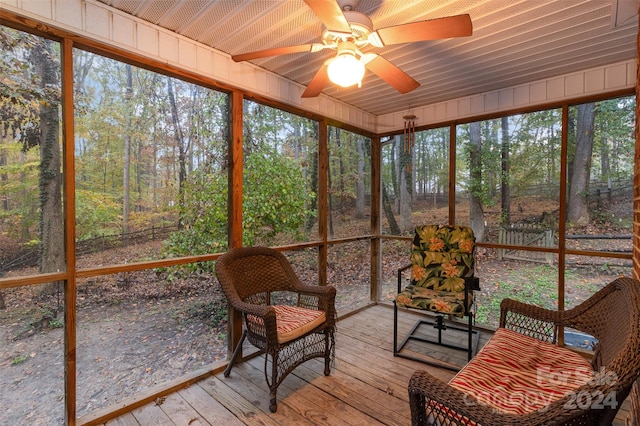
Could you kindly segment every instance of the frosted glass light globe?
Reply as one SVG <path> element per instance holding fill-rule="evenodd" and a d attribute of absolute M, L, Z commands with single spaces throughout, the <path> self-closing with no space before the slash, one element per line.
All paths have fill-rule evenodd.
<path fill-rule="evenodd" d="M 365 73 L 365 67 L 352 53 L 344 53 L 337 56 L 334 60 L 329 63 L 327 72 L 330 80 L 337 85 L 344 87 L 348 87 L 360 83 Z"/>

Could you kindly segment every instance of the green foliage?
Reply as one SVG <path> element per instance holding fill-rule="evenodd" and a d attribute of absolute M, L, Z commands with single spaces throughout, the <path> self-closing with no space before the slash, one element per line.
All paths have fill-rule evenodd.
<path fill-rule="evenodd" d="M 103 235 L 117 234 L 121 231 L 121 225 L 120 220 L 121 206 L 113 196 L 100 192 L 95 192 L 87 190 L 76 190 L 76 229 L 78 241 Z"/>
<path fill-rule="evenodd" d="M 191 175 L 184 188 L 184 198 L 183 205 L 179 206 L 184 228 L 170 235 L 165 246 L 165 250 L 168 254 L 176 256 L 194 255 L 219 252 L 225 250 L 227 246 L 227 174 L 221 171 L 214 173 L 208 173 L 201 170 L 196 170 Z M 195 264 L 193 268 L 199 268 Z"/>
<path fill-rule="evenodd" d="M 153 227 L 158 228 L 174 226 L 176 222 L 175 218 L 176 215 L 169 206 L 163 211 L 150 211 L 134 212 L 130 213 L 129 225 L 130 229 L 134 231 L 137 230 L 148 229 Z"/>
<path fill-rule="evenodd" d="M 12 360 L 12 365 L 17 365 L 22 363 L 28 359 L 28 356 L 23 354 L 19 354 L 21 355 L 16 355 Z"/>
<path fill-rule="evenodd" d="M 259 152 L 249 155 L 245 162 L 244 177 L 243 220 L 243 244 L 248 245 L 253 245 L 258 241 L 264 244 L 272 241 L 278 233 L 287 233 L 297 239 L 302 238 L 302 231 L 305 221 L 312 212 L 307 208 L 315 195 L 307 190 L 300 165 L 294 159 L 275 153 L 266 153 Z"/>
<path fill-rule="evenodd" d="M 556 268 L 548 265 L 532 265 L 515 269 L 509 272 L 503 280 L 481 283 L 481 287 L 486 290 L 488 287 L 492 287 L 491 298 L 484 298 L 477 303 L 476 321 L 479 323 L 497 326 L 500 314 L 500 303 L 505 297 L 536 305 L 549 309 L 557 309 L 557 280 L 558 272 Z M 566 275 L 567 279 L 571 279 L 573 275 L 567 270 Z"/>
<path fill-rule="evenodd" d="M 255 153 L 248 156 L 245 163 L 243 210 L 243 232 L 245 245 L 253 245 L 257 241 L 271 241 L 278 233 L 285 233 L 301 238 L 301 230 L 310 212 L 305 206 L 314 194 L 308 194 L 300 167 L 294 160 L 282 155 L 274 154 Z M 226 250 L 227 244 L 227 199 L 228 195 L 226 171 L 207 172 L 199 170 L 192 173 L 185 186 L 184 203 L 180 211 L 184 225 L 183 229 L 171 235 L 165 248 L 168 253 L 176 256 L 214 253 Z M 196 266 L 201 269 L 211 269 L 211 263 Z"/>

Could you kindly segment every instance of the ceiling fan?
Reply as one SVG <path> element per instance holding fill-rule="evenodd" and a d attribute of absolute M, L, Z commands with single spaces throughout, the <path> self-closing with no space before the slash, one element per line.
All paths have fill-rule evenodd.
<path fill-rule="evenodd" d="M 232 59 L 237 62 L 279 55 L 307 52 L 318 52 L 325 49 L 337 50 L 336 56 L 329 59 L 320 67 L 302 95 L 303 98 L 317 97 L 329 81 L 344 87 L 360 84 L 365 72 L 365 67 L 401 93 L 405 94 L 420 86 L 418 82 L 392 63 L 375 53 L 364 53 L 360 50 L 368 46 L 381 48 L 389 45 L 437 39 L 470 36 L 472 32 L 472 23 L 468 14 L 447 17 L 410 23 L 373 30 L 373 24 L 370 18 L 364 14 L 353 10 L 359 0 L 304 0 L 326 27 L 322 35 L 321 43 L 316 43 L 276 48 L 234 55 Z"/>

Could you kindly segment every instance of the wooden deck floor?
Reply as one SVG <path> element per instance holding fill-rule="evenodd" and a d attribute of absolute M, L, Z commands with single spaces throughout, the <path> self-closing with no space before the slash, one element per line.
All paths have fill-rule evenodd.
<path fill-rule="evenodd" d="M 257 357 L 234 367 L 230 377 L 224 378 L 222 374 L 210 377 L 107 422 L 106 426 L 171 425 L 188 426 L 197 425 L 411 425 L 407 391 L 408 380 L 415 369 L 425 369 L 447 382 L 455 372 L 392 356 L 393 310 L 383 306 L 374 306 L 338 322 L 336 361 L 329 378 L 323 375 L 323 364 L 321 360 L 312 360 L 299 367 L 283 381 L 278 390 L 278 412 L 270 413 L 268 409 L 269 396 L 263 373 L 264 357 Z M 401 317 L 401 328 L 408 330 L 415 321 L 409 313 Z M 623 406 L 614 425 L 623 426 L 628 413 Z M 457 357 L 466 357 L 465 352 L 451 351 L 451 362 L 458 363 Z"/>

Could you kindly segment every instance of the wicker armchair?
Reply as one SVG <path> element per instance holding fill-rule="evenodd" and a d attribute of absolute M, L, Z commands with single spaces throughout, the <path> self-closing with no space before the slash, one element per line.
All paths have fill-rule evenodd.
<path fill-rule="evenodd" d="M 409 353 L 404 353 L 403 349 L 408 342 L 414 340 L 466 351 L 469 360 L 473 357 L 479 340 L 479 332 L 473 329 L 473 318 L 474 290 L 479 290 L 479 279 L 474 276 L 475 266 L 475 237 L 471 227 L 447 225 L 427 225 L 416 227 L 412 244 L 411 263 L 398 270 L 398 292 L 394 302 L 394 355 L 449 369 L 455 369 L 450 365 L 414 356 Z M 426 311 L 436 314 L 434 319 L 419 319 L 402 341 L 398 342 L 398 308 Z M 461 331 L 467 333 L 467 343 L 462 345 L 451 342 L 443 338 L 442 332 L 447 329 Z M 437 330 L 437 337 L 431 338 L 425 336 L 421 329 L 422 325 L 431 326 Z M 460 318 L 467 317 L 468 321 L 465 327 L 444 319 L 445 315 L 451 318 L 456 317 Z M 411 277 L 409 285 L 403 289 L 403 272 L 411 268 Z"/>
<path fill-rule="evenodd" d="M 502 302 L 500 328 L 470 364 L 447 384 L 423 371 L 416 371 L 409 382 L 409 395 L 413 425 L 437 424 L 442 425 L 610 425 L 623 401 L 640 375 L 640 282 L 624 276 L 615 280 L 578 306 L 566 311 L 553 311 L 507 299 Z M 484 351 L 502 328 L 507 333 L 515 332 L 524 339 L 534 339 L 542 345 L 557 343 L 557 334 L 562 327 L 570 328 L 590 334 L 597 339 L 591 364 L 579 356 L 586 363 L 590 379 L 575 384 L 573 390 L 549 399 L 547 404 L 534 409 L 533 404 L 527 409 L 526 402 L 521 404 L 526 412 L 522 414 L 509 413 L 452 385 L 455 380 L 469 367 L 481 359 Z M 517 373 L 518 367 L 529 360 L 518 352 L 520 348 L 515 347 L 516 361 L 505 369 L 504 376 L 508 379 Z M 565 367 L 565 360 L 562 356 L 553 367 L 561 373 L 557 378 L 568 379 L 577 371 Z M 569 356 L 577 356 L 573 351 L 551 345 Z M 550 366 L 536 366 L 537 371 Z M 485 396 L 496 397 L 485 390 Z M 557 379 L 556 384 L 565 384 Z M 540 382 L 540 377 L 533 377 Z"/>
<path fill-rule="evenodd" d="M 324 375 L 330 375 L 330 365 L 334 355 L 334 334 L 336 315 L 334 303 L 336 291 L 334 287 L 307 286 L 299 280 L 285 256 L 276 250 L 264 247 L 250 247 L 231 250 L 216 260 L 215 272 L 230 305 L 237 311 L 242 312 L 244 327 L 241 339 L 234 351 L 224 374 L 227 378 L 240 353 L 245 338 L 265 354 L 265 376 L 270 392 L 270 411 L 274 413 L 277 409 L 277 388 L 284 378 L 300 364 L 314 358 L 325 358 Z"/>

